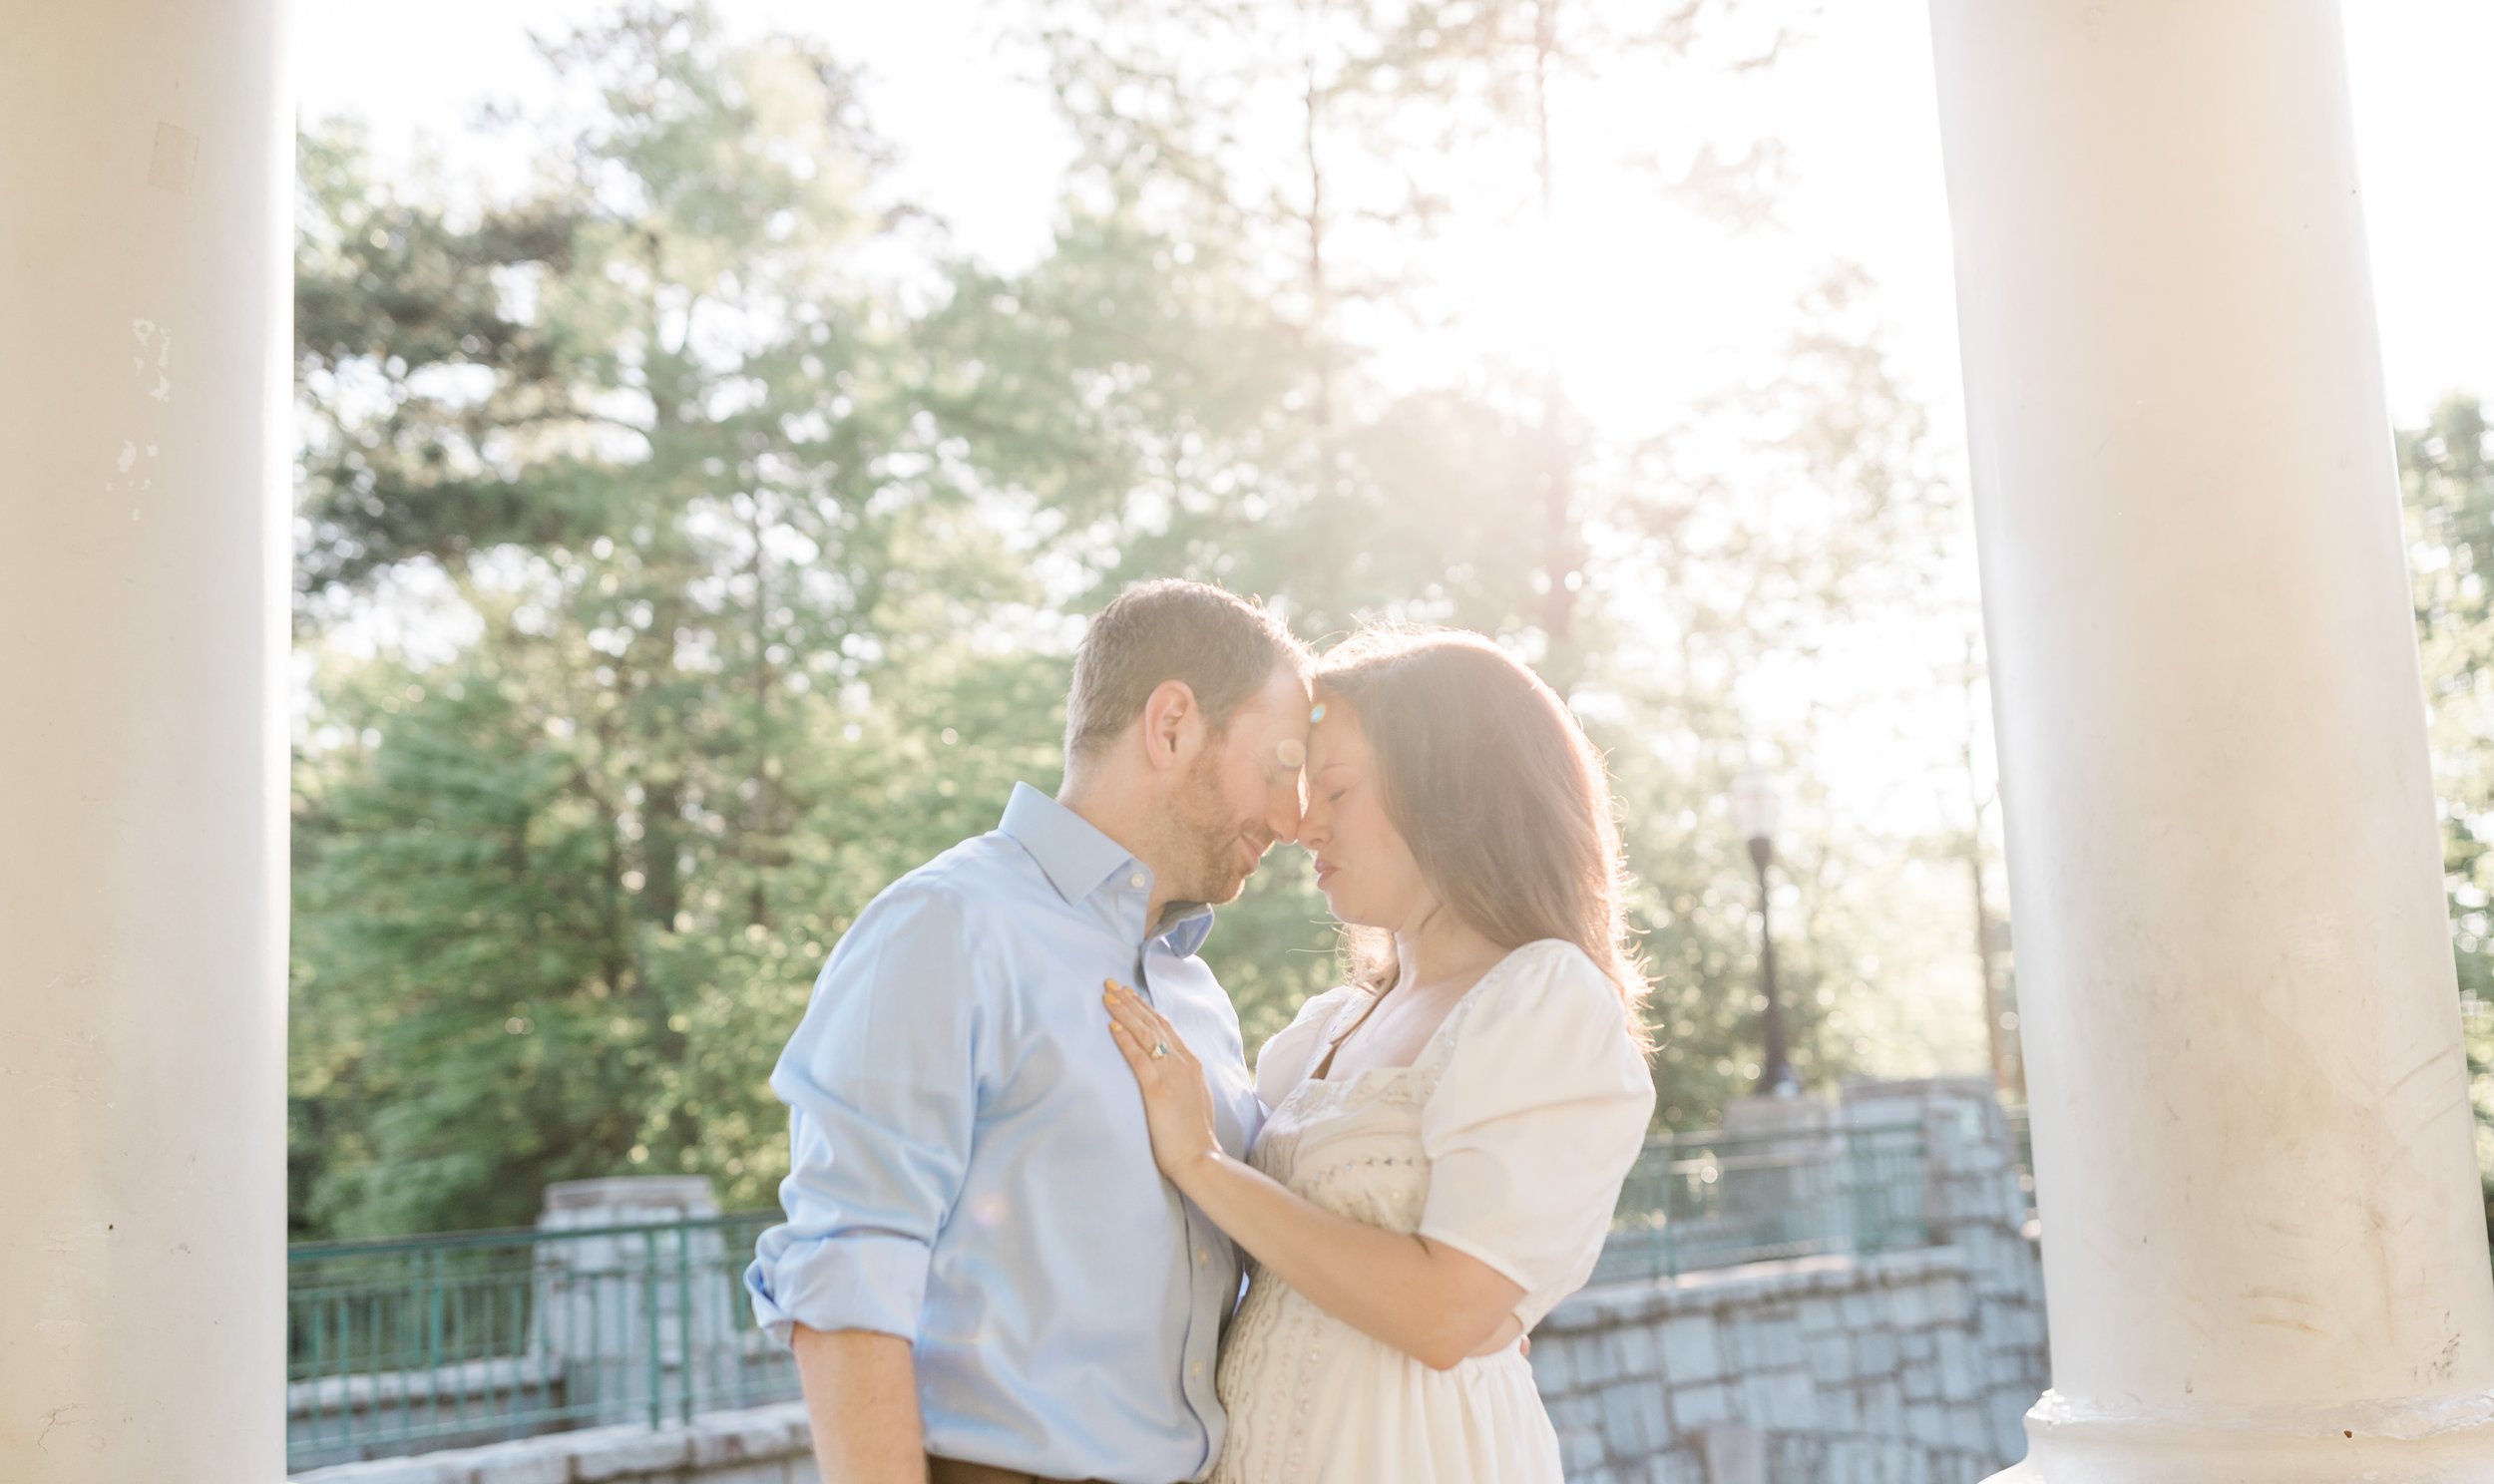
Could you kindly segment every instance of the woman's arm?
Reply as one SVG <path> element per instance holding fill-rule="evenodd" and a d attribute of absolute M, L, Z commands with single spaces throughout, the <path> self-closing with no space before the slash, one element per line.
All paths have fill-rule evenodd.
<path fill-rule="evenodd" d="M 1222 1152 L 1214 1132 L 1209 1095 L 1200 1065 L 1164 1017 L 1112 980 L 1105 994 L 1113 1035 L 1142 1092 L 1156 1160 L 1163 1172 L 1203 1213 L 1271 1272 L 1333 1316 L 1439 1370 L 1451 1368 L 1468 1356 L 1506 1347 L 1519 1332 L 1512 1311 L 1525 1290 L 1472 1256 L 1415 1235 L 1400 1235 L 1328 1212 Z"/>

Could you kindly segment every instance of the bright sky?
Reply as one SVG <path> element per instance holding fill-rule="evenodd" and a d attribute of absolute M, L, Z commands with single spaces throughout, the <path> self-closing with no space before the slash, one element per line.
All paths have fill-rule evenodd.
<path fill-rule="evenodd" d="M 1726 93 L 1633 97 L 1559 119 L 1561 217 L 1555 246 L 1491 232 L 1453 245 L 1464 280 L 1452 285 L 1473 340 L 1523 353 L 1549 335 L 1583 413 L 1621 434 L 1727 384 L 1742 362 L 1773 354 L 1795 295 L 1828 260 L 1849 259 L 1869 270 L 1894 352 L 1948 442 L 1962 428 L 1950 262 L 1925 0 L 1827 0 L 1815 39 L 1788 50 L 1762 86 Z M 2494 114 L 2482 106 L 2482 63 L 2494 53 L 2494 4 L 2484 0 L 2354 0 L 2345 7 L 2391 414 L 2411 424 L 2452 388 L 2494 397 L 2494 193 L 2477 186 L 2494 154 Z M 1028 66 L 1000 43 L 991 0 L 717 0 L 735 29 L 812 32 L 866 71 L 873 121 L 904 156 L 896 191 L 949 219 L 959 245 L 1008 268 L 1044 250 L 1070 146 Z M 296 51 L 300 104 L 307 117 L 352 112 L 370 123 L 385 159 L 427 136 L 456 167 L 514 181 L 525 162 L 493 157 L 466 129 L 485 100 L 542 97 L 551 87 L 529 33 L 560 33 L 604 10 L 603 0 L 302 0 Z M 1796 157 L 1780 234 L 1738 241 L 1661 197 L 1650 182 L 1608 167 L 1624 145 L 1683 151 L 1694 132 L 1780 136 Z M 1917 758 L 1953 752 L 1925 738 L 1880 763 L 1857 745 L 1842 766 L 1859 771 L 1842 808 L 1859 817 L 1927 816 L 1933 806 Z M 1811 703 L 1840 705 L 1837 681 L 1878 670 L 1874 656 L 1899 636 L 1864 634 L 1870 652 L 1806 676 L 1754 676 L 1753 720 L 1769 726 Z M 1960 723 L 1911 717 L 1907 731 Z M 1560 258 L 1556 273 L 1533 259 L 1537 250 Z"/>
<path fill-rule="evenodd" d="M 1636 405 L 1704 390 L 1710 351 L 1789 293 L 1799 257 L 1850 257 L 1870 270 L 1905 363 L 1947 427 L 1957 420 L 1954 314 L 1924 0 L 1834 0 L 1814 43 L 1789 53 L 1758 106 L 1797 151 L 1797 182 L 1785 207 L 1793 244 L 1752 270 L 1616 180 L 1580 180 L 1565 198 L 1574 300 L 1555 307 L 1558 337 L 1592 415 L 1633 419 Z M 2483 61 L 2494 54 L 2494 7 L 2481 0 L 2363 0 L 2345 7 L 2392 414 L 2410 422 L 2452 387 L 2494 395 L 2494 274 L 2483 266 L 2494 231 L 2494 194 L 2476 186 L 2494 155 L 2494 114 L 2481 106 Z M 906 154 L 901 189 L 950 218 L 960 242 L 1003 266 L 1026 260 L 1044 245 L 1066 145 L 1041 93 L 999 49 L 982 0 L 719 0 L 732 24 L 815 32 L 870 72 L 874 119 Z M 302 0 L 297 49 L 300 98 L 306 114 L 360 113 L 389 149 L 422 132 L 451 144 L 482 100 L 543 92 L 546 78 L 529 45 L 529 29 L 555 31 L 600 9 L 594 0 Z M 1523 334 L 1522 320 L 1551 317 L 1544 305 L 1500 301 L 1500 285 L 1517 281 L 1492 243 L 1482 250 L 1477 303 L 1485 332 Z"/>

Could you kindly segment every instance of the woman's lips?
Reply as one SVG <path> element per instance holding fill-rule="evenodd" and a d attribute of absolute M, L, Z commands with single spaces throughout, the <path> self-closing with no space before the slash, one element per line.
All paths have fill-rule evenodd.
<path fill-rule="evenodd" d="M 1315 869 L 1315 877 L 1316 883 L 1321 889 L 1329 878 L 1340 869 L 1331 863 L 1319 861 Z"/>

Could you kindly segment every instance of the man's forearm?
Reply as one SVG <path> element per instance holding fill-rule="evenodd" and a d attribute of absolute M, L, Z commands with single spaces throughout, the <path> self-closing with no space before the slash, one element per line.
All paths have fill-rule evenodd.
<path fill-rule="evenodd" d="M 917 1400 L 914 1361 L 908 1339 L 866 1330 L 817 1331 L 799 1323 L 793 1330 L 792 1341 L 808 1412 L 822 1484 L 927 1484 L 924 1432 Z"/>

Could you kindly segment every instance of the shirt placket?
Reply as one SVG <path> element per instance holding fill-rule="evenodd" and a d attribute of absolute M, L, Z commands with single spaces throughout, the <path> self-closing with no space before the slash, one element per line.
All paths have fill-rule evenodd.
<path fill-rule="evenodd" d="M 1208 1459 L 1214 1436 L 1210 1418 L 1218 1414 L 1216 1362 L 1221 1316 L 1226 1310 L 1225 1297 L 1220 1293 L 1212 1259 L 1221 1238 L 1187 1200 L 1177 1198 L 1186 1238 L 1190 1300 L 1182 1346 L 1184 1358 L 1183 1392 L 1204 1436 Z M 1135 958 L 1135 986 L 1142 999 L 1158 1008 L 1151 970 L 1152 953 L 1161 940 L 1153 937 L 1141 943 Z M 1148 907 L 1148 878 L 1137 872 L 1126 879 L 1141 900 L 1135 905 L 1138 915 Z"/>

